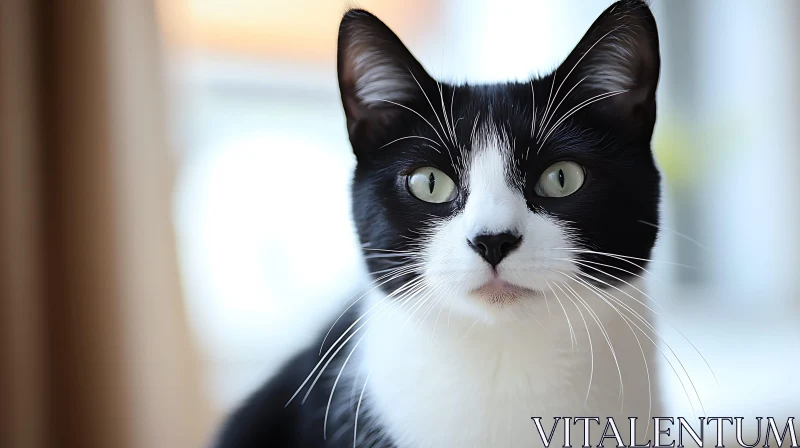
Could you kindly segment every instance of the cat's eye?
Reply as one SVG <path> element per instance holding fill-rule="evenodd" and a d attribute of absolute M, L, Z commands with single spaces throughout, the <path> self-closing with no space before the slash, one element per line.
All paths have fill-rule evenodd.
<path fill-rule="evenodd" d="M 543 172 L 534 188 L 535 193 L 540 196 L 549 197 L 563 197 L 571 195 L 575 192 L 583 185 L 585 178 L 585 171 L 583 167 L 577 163 L 566 161 L 554 163 Z"/>
<path fill-rule="evenodd" d="M 431 203 L 441 203 L 448 202 L 456 198 L 456 186 L 452 179 L 440 170 L 433 167 L 420 167 L 407 176 L 407 185 L 410 192 L 417 198 L 423 201 Z"/>

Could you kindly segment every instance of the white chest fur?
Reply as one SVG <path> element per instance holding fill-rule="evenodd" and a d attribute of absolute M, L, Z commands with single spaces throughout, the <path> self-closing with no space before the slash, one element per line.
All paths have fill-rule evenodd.
<path fill-rule="evenodd" d="M 577 289 L 594 314 L 561 297 L 562 307 L 550 298 L 550 315 L 545 311 L 536 313 L 537 322 L 532 318 L 486 324 L 467 317 L 448 317 L 448 311 L 431 313 L 420 323 L 421 312 L 410 319 L 404 309 L 389 311 L 376 322 L 363 341 L 363 365 L 369 372 L 365 406 L 388 432 L 392 440 L 400 447 L 493 447 L 542 446 L 531 417 L 542 417 L 542 424 L 549 429 L 554 416 L 613 416 L 624 421 L 631 415 L 646 419 L 652 414 L 658 415 L 652 342 L 596 295 Z M 646 318 L 645 309 L 619 291 L 615 295 Z M 573 446 L 580 446 L 581 428 L 573 430 Z M 626 293 L 643 302 L 642 294 L 625 287 Z M 571 340 L 567 316 L 573 327 L 577 342 Z M 595 317 L 604 326 L 610 345 L 596 322 Z M 643 328 L 642 322 L 622 311 Z M 631 330 L 637 330 L 638 343 Z M 620 394 L 620 375 L 624 386 Z M 614 348 L 615 360 L 608 345 Z"/>

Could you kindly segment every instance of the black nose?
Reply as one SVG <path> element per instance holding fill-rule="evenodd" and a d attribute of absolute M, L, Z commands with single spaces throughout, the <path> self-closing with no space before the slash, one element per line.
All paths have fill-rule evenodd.
<path fill-rule="evenodd" d="M 482 234 L 474 237 L 468 241 L 469 246 L 474 250 L 493 267 L 496 267 L 509 253 L 518 248 L 521 242 L 522 237 L 508 232 L 504 232 L 497 234 Z"/>

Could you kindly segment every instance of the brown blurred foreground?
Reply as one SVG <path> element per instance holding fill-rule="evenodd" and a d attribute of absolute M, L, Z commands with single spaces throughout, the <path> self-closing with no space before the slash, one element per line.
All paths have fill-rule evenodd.
<path fill-rule="evenodd" d="M 154 7 L 149 1 L 57 1 L 3 0 L 0 4 L 0 447 L 184 447 L 204 445 L 209 433 L 208 407 L 201 397 L 195 352 L 187 332 L 175 256 L 170 212 L 172 168 L 163 121 L 158 44 Z"/>

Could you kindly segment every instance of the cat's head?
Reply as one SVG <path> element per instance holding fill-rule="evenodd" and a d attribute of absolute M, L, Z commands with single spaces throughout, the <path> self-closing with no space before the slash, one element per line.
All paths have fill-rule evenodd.
<path fill-rule="evenodd" d="M 528 81 L 485 85 L 454 85 L 435 81 L 389 28 L 374 16 L 360 9 L 346 12 L 339 31 L 338 77 L 350 140 L 357 160 L 352 189 L 353 214 L 368 266 L 377 284 L 401 300 L 446 300 L 456 311 L 494 317 L 539 302 L 569 282 L 587 282 L 598 288 L 610 288 L 641 274 L 656 239 L 661 180 L 649 147 L 656 116 L 655 94 L 659 76 L 660 58 L 656 23 L 644 2 L 627 0 L 612 5 L 594 23 L 569 56 L 552 74 Z"/>

